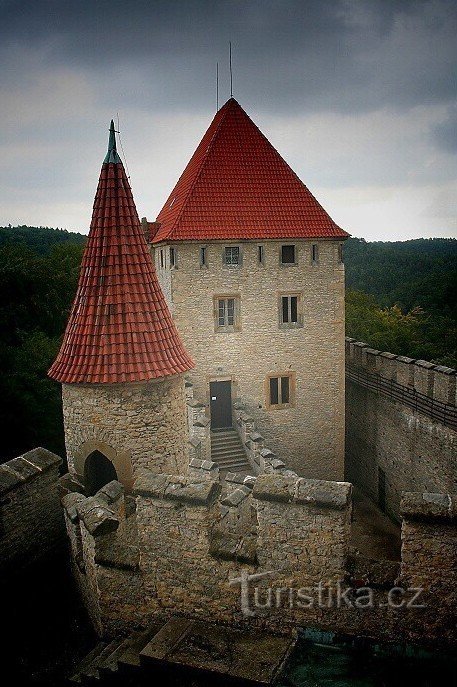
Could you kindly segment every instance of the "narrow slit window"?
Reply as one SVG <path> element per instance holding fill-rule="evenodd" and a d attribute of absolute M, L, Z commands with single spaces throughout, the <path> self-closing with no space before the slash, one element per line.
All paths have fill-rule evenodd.
<path fill-rule="evenodd" d="M 318 261 L 318 245 L 316 244 L 312 244 L 312 261 L 313 263 L 317 263 Z"/>
<path fill-rule="evenodd" d="M 288 375 L 280 378 L 281 383 L 280 388 L 281 386 L 281 396 L 280 396 L 282 405 L 283 404 L 288 404 L 290 399 L 289 379 Z"/>
<path fill-rule="evenodd" d="M 207 265 L 207 249 L 205 246 L 201 246 L 203 247 L 200 247 L 200 264 L 202 267 L 206 267 Z"/>
<path fill-rule="evenodd" d="M 343 263 L 344 261 L 343 249 L 343 245 L 339 243 L 338 248 L 338 259 L 339 263 Z"/>
<path fill-rule="evenodd" d="M 264 264 L 264 246 L 260 245 L 258 247 L 258 261 L 260 264 Z"/>
<path fill-rule="evenodd" d="M 175 267 L 176 265 L 176 250 L 174 247 L 170 247 L 169 251 L 170 263 L 170 267 Z"/>
<path fill-rule="evenodd" d="M 160 267 L 163 268 L 164 266 L 164 252 L 162 248 L 160 251 Z"/>
<path fill-rule="evenodd" d="M 271 378 L 270 379 L 270 404 L 273 405 L 278 405 L 279 401 L 279 378 L 273 377 Z"/>

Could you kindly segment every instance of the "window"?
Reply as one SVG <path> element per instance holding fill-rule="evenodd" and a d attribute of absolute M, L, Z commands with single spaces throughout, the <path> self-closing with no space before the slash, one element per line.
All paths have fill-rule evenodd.
<path fill-rule="evenodd" d="M 176 248 L 172 247 L 170 247 L 169 251 L 170 267 L 176 267 L 176 256 L 177 258 Z"/>
<path fill-rule="evenodd" d="M 293 407 L 293 398 L 295 382 L 294 377 L 294 372 L 279 376 L 269 376 L 267 379 L 266 391 L 267 395 L 267 408 Z"/>
<path fill-rule="evenodd" d="M 281 248 L 281 263 L 289 265 L 292 264 L 296 264 L 295 245 L 283 245 Z"/>
<path fill-rule="evenodd" d="M 259 264 L 264 264 L 265 260 L 264 255 L 264 247 L 263 245 L 259 245 L 258 248 L 258 260 Z"/>
<path fill-rule="evenodd" d="M 241 261 L 240 246 L 225 246 L 223 254 L 223 261 L 225 265 L 233 267 L 241 265 Z"/>
<path fill-rule="evenodd" d="M 316 244 L 312 244 L 312 261 L 313 263 L 317 263 L 319 258 L 318 245 Z"/>
<path fill-rule="evenodd" d="M 240 331 L 240 301 L 239 296 L 215 296 L 214 301 L 215 327 L 215 331 L 228 332 Z"/>
<path fill-rule="evenodd" d="M 339 244 L 338 247 L 338 259 L 339 263 L 343 263 L 344 262 L 343 249 L 343 244 Z"/>
<path fill-rule="evenodd" d="M 300 294 L 293 294 L 289 295 L 281 295 L 279 305 L 279 321 L 281 327 L 288 328 L 302 326 L 302 322 L 303 320 L 301 310 L 301 298 Z"/>
<path fill-rule="evenodd" d="M 163 268 L 164 266 L 164 252 L 162 248 L 160 251 L 160 267 Z"/>
<path fill-rule="evenodd" d="M 205 246 L 201 246 L 200 249 L 200 266 L 203 267 L 207 267 L 207 247 Z"/>

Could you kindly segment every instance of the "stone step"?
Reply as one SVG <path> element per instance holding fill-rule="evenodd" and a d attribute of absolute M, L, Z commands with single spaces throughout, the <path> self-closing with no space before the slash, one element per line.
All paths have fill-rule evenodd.
<path fill-rule="evenodd" d="M 234 438 L 234 439 L 225 440 L 221 442 L 212 442 L 211 444 L 212 448 L 220 448 L 228 446 L 232 447 L 237 446 L 242 446 L 241 442 L 238 438 Z"/>
<path fill-rule="evenodd" d="M 237 458 L 228 458 L 222 461 L 216 461 L 218 460 L 213 461 L 216 462 L 220 469 L 221 468 L 226 468 L 235 465 L 249 465 L 249 464 L 245 457 L 241 457 Z"/>
<path fill-rule="evenodd" d="M 118 665 L 123 667 L 138 668 L 140 667 L 140 653 L 146 645 L 159 630 L 161 626 L 155 624 L 148 627 L 146 630 L 132 634 L 131 643 L 127 646 L 125 651 L 118 657 Z"/>
<path fill-rule="evenodd" d="M 131 646 L 134 640 L 133 635 L 126 638 L 122 638 L 119 644 L 115 650 L 109 655 L 99 669 L 101 675 L 108 675 L 111 673 L 115 673 L 118 669 L 118 660 Z"/>
<path fill-rule="evenodd" d="M 238 449 L 233 450 L 229 450 L 213 451 L 211 453 L 212 458 L 223 459 L 233 457 L 242 457 L 246 460 L 246 456 L 245 452 Z"/>
<path fill-rule="evenodd" d="M 119 646 L 122 642 L 122 638 L 116 638 L 105 646 L 101 653 L 99 653 L 85 670 L 81 671 L 81 675 L 85 680 L 87 682 L 86 678 L 89 678 L 89 682 L 92 680 L 99 680 L 101 676 L 101 669 L 105 662 L 110 656 Z"/>
<path fill-rule="evenodd" d="M 90 669 L 92 662 L 103 652 L 107 645 L 107 642 L 99 642 L 82 660 L 78 665 L 76 670 L 74 674 L 69 678 L 70 682 L 78 683 L 82 683 L 84 678 L 85 671 Z"/>
<path fill-rule="evenodd" d="M 208 684 L 222 686 L 241 684 L 252 687 L 270 687 L 278 682 L 285 663 L 296 643 L 294 638 L 275 635 L 256 629 L 243 629 L 202 621 L 179 618 L 171 618 L 141 651 L 140 658 L 144 676 L 159 684 L 163 683 L 162 677 L 166 677 L 167 685 L 171 677 L 172 684 Z"/>

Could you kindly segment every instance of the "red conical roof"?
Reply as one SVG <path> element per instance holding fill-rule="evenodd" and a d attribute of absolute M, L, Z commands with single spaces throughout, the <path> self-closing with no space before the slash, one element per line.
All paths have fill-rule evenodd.
<path fill-rule="evenodd" d="M 161 225 L 153 239 L 154 244 L 162 241 L 217 240 L 254 240 L 311 238 L 346 239 L 349 235 L 335 223 L 252 121 L 235 99 L 231 98 L 218 112 L 157 218 Z"/>
<path fill-rule="evenodd" d="M 60 351 L 49 372 L 50 377 L 62 383 L 107 383 L 130 382 L 153 379 L 184 372 L 193 367 L 193 362 L 186 352 L 174 324 L 158 282 L 152 260 L 140 225 L 131 190 L 121 160 L 117 155 L 112 122 L 108 154 L 103 164 L 95 200 L 90 231 L 82 262 L 78 287 Z"/>

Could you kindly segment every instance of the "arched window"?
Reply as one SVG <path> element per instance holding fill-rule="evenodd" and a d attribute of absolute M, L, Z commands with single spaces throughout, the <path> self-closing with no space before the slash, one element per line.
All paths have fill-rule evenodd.
<path fill-rule="evenodd" d="M 116 470 L 112 462 L 102 453 L 96 450 L 91 453 L 87 458 L 85 462 L 84 475 L 86 490 L 87 495 L 94 495 L 97 491 L 110 482 L 118 479 Z"/>

